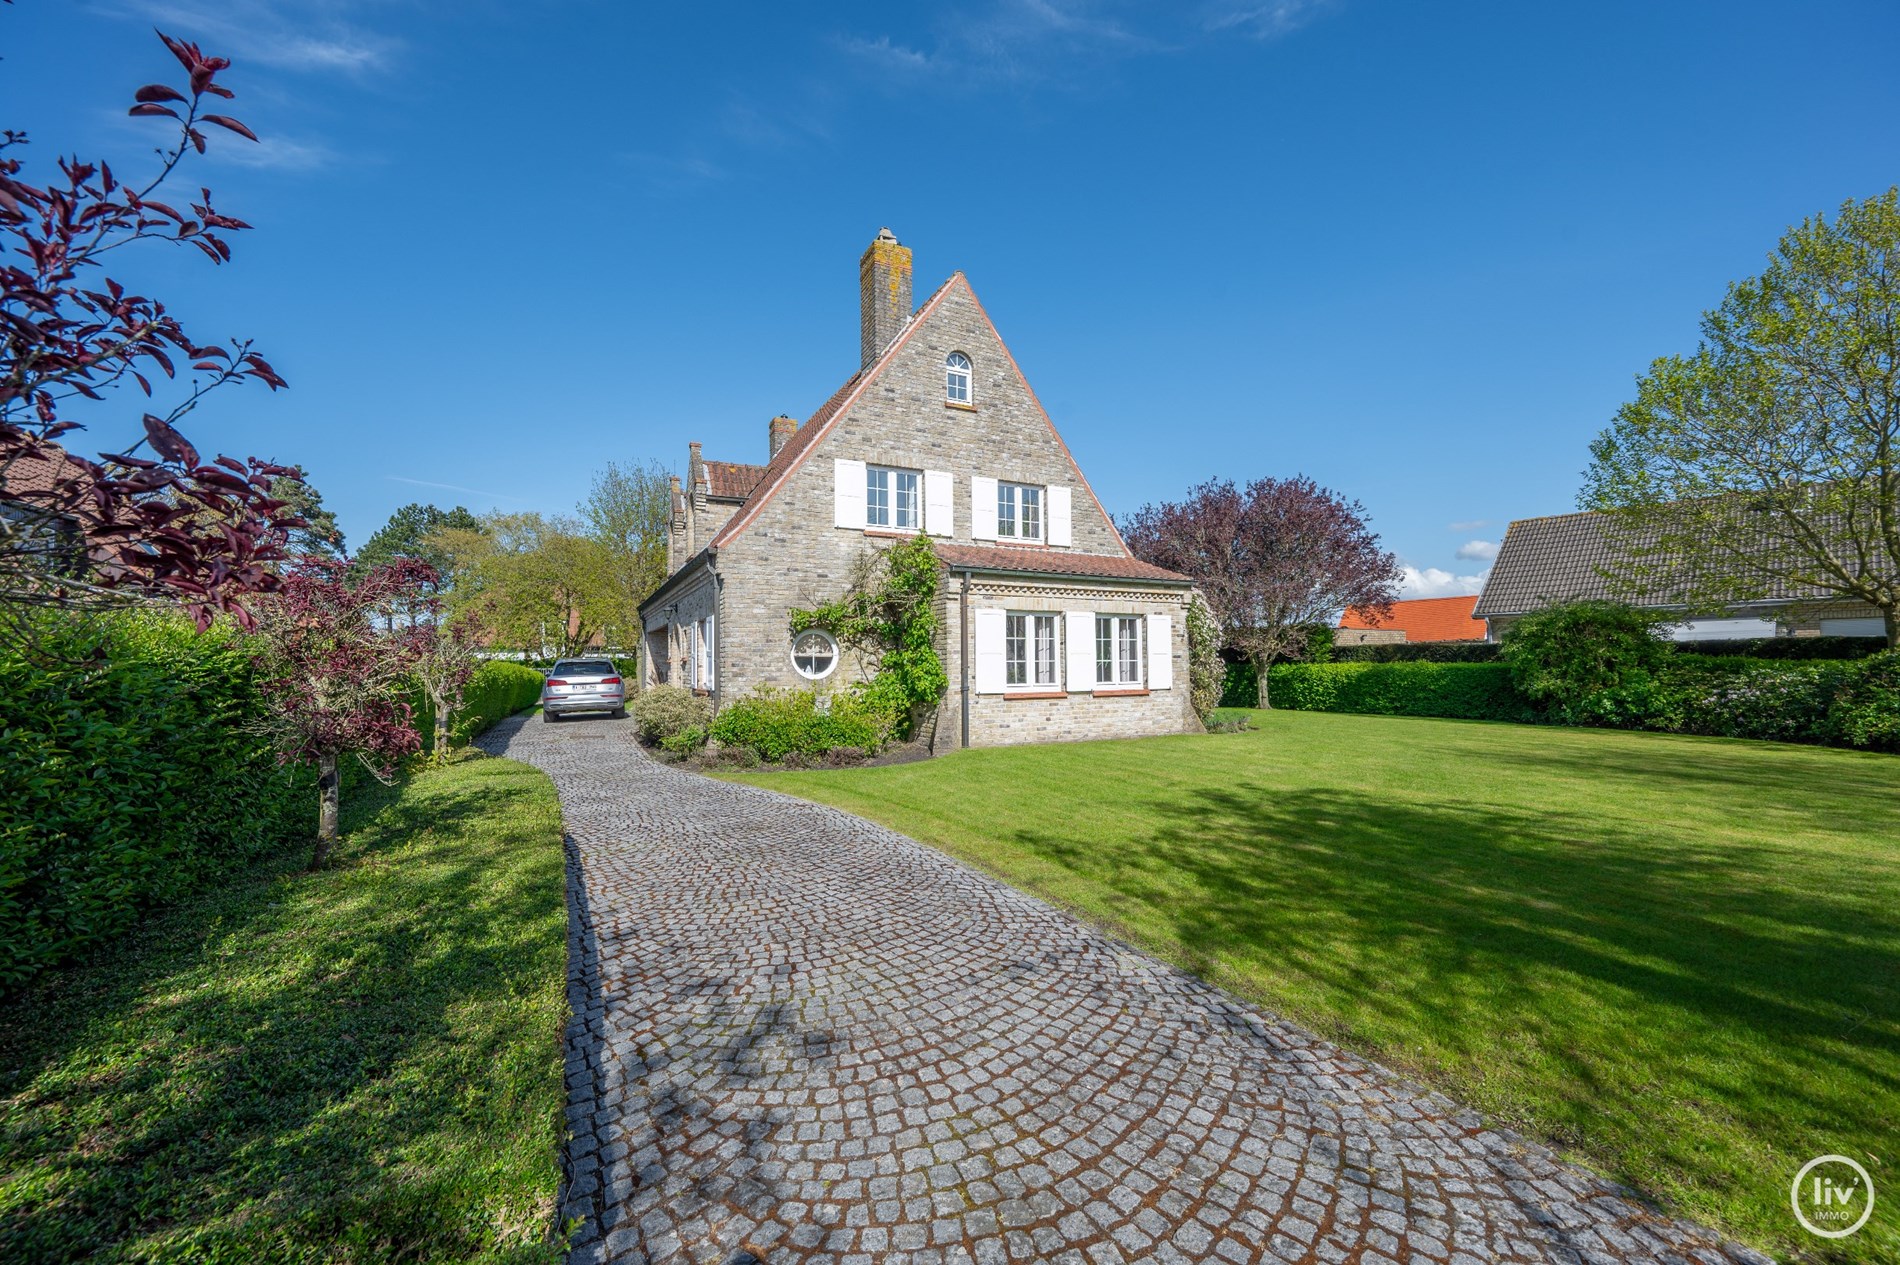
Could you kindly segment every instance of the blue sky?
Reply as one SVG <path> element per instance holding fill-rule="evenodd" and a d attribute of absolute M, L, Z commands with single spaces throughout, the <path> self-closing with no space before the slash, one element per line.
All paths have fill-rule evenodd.
<path fill-rule="evenodd" d="M 224 135 L 189 178 L 254 225 L 223 270 L 180 251 L 127 260 L 127 277 L 168 300 L 198 337 L 252 336 L 293 386 L 214 396 L 186 430 L 203 447 L 302 463 L 358 545 L 402 502 L 569 511 L 600 462 L 656 459 L 678 469 L 689 437 L 720 458 L 761 461 L 771 414 L 808 415 L 857 365 L 856 256 L 882 224 L 915 249 L 919 295 L 963 268 L 1112 513 L 1180 494 L 1205 477 L 1307 474 L 1363 502 L 1424 593 L 1471 591 L 1508 519 L 1573 509 L 1587 448 L 1652 357 L 1694 347 L 1697 316 L 1763 260 L 1785 226 L 1900 179 L 1900 7 L 1889 3 L 1417 3 L 1323 0 L 979 0 L 966 4 L 640 4 L 590 0 L 21 0 L 0 12 L 7 123 L 34 135 L 36 161 L 70 149 L 132 169 L 156 136 L 122 111 L 137 84 L 179 76 L 153 25 L 232 57 L 233 111 L 265 137 L 258 147 Z M 124 399 L 125 423 L 95 429 L 103 448 L 125 442 L 140 402 Z"/>

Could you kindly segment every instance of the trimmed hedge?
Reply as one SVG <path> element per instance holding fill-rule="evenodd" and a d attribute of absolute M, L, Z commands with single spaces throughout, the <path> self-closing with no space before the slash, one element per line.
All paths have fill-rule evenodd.
<path fill-rule="evenodd" d="M 1816 636 L 1727 639 L 1672 643 L 1680 654 L 1699 656 L 1735 656 L 1758 659 L 1779 660 L 1852 660 L 1872 656 L 1886 649 L 1885 639 L 1880 637 Z"/>
<path fill-rule="evenodd" d="M 1347 646 L 1335 646 L 1332 657 L 1334 662 L 1379 662 L 1490 663 L 1498 660 L 1502 647 L 1497 642 L 1420 642 L 1416 643 L 1381 643 Z"/>
<path fill-rule="evenodd" d="M 13 989 L 41 970 L 123 930 L 146 908 L 178 898 L 239 866 L 309 835 L 315 786 L 308 773 L 280 768 L 265 743 L 248 727 L 262 715 L 243 641 L 228 631 L 199 632 L 183 619 L 151 615 L 122 615 L 84 622 L 40 623 L 41 655 L 0 647 L 0 990 Z"/>
<path fill-rule="evenodd" d="M 829 694 L 829 711 L 819 711 L 816 690 L 762 688 L 723 707 L 714 718 L 707 734 L 720 747 L 749 749 L 766 761 L 778 762 L 790 754 L 821 758 L 836 749 L 854 749 L 870 755 L 880 748 L 889 736 L 889 722 L 848 692 Z"/>
<path fill-rule="evenodd" d="M 464 690 L 462 707 L 457 711 L 451 725 L 451 746 L 463 746 L 496 723 L 539 702 L 545 680 L 542 672 L 518 662 L 503 660 L 485 660 L 479 663 Z M 433 752 L 434 738 L 433 707 L 426 692 L 418 686 L 411 691 L 409 700 L 424 754 Z"/>
<path fill-rule="evenodd" d="M 1291 709 L 1513 721 L 1535 720 L 1536 712 L 1517 691 L 1504 664 L 1383 663 L 1282 664 L 1269 669 L 1269 697 L 1272 705 Z"/>

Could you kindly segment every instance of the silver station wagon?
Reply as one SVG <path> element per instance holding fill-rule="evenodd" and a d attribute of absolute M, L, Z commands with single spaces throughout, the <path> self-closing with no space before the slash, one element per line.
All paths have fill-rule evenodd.
<path fill-rule="evenodd" d="M 611 659 L 562 659 L 556 663 L 545 681 L 541 699 L 544 721 L 553 723 L 572 713 L 591 712 L 607 712 L 617 719 L 625 717 L 625 689 L 622 677 Z"/>

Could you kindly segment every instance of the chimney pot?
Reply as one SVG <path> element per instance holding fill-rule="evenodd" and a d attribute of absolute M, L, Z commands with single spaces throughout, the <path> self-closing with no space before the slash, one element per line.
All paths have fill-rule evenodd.
<path fill-rule="evenodd" d="M 777 456 L 779 452 L 797 431 L 799 424 L 796 418 L 785 415 L 778 415 L 771 419 L 769 426 L 769 451 L 768 460 Z"/>
<path fill-rule="evenodd" d="M 881 229 L 860 259 L 861 335 L 861 368 L 868 368 L 902 331 L 912 313 L 912 255 L 886 227 Z"/>

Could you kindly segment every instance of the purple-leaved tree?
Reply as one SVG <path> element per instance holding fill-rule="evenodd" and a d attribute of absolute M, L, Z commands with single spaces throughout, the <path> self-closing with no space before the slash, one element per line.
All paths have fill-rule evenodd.
<path fill-rule="evenodd" d="M 1230 480 L 1213 479 L 1191 490 L 1184 502 L 1146 505 L 1120 524 L 1125 540 L 1140 559 L 1193 577 L 1218 618 L 1226 644 L 1246 656 L 1258 672 L 1258 705 L 1268 707 L 1268 665 L 1276 658 L 1301 656 L 1314 627 L 1330 627 L 1346 606 L 1383 614 L 1389 613 L 1402 572 L 1394 555 L 1382 549 L 1362 507 L 1302 475 L 1287 479 L 1261 478 L 1240 489 Z"/>

